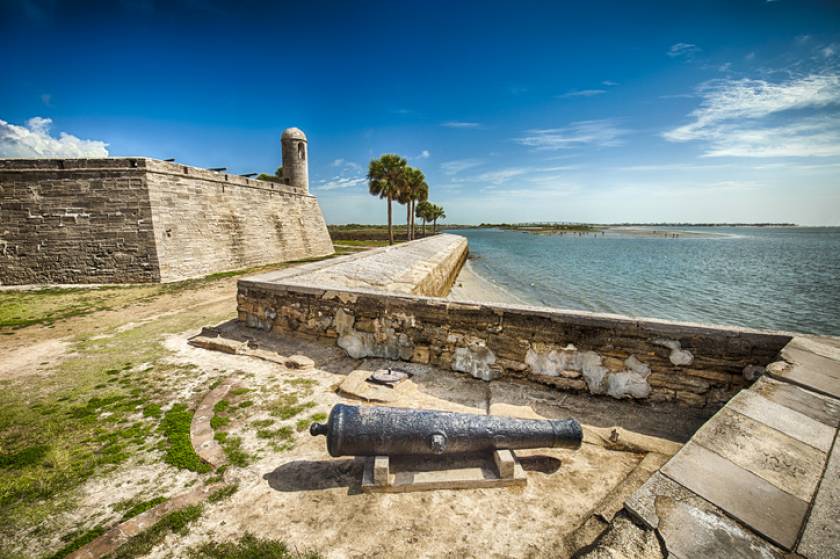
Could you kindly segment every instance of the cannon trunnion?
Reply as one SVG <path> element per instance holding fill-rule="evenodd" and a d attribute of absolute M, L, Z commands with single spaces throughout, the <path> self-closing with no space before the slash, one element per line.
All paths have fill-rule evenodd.
<path fill-rule="evenodd" d="M 382 407 L 363 407 L 338 404 L 332 408 L 327 424 L 313 423 L 310 428 L 311 435 L 326 435 L 328 452 L 332 457 L 347 456 L 447 455 L 539 448 L 578 448 L 582 441 L 582 428 L 576 419 L 554 420 L 537 420 L 448 412 Z"/>

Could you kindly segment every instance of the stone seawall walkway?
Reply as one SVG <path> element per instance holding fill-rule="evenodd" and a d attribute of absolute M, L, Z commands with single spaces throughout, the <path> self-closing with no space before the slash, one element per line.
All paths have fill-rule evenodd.
<path fill-rule="evenodd" d="M 840 509 L 840 449 L 837 441 L 840 412 L 840 339 L 795 337 L 780 353 L 783 360 L 768 366 L 768 374 L 732 399 L 694 435 L 682 449 L 625 502 L 625 508 L 645 525 L 659 532 L 671 556 L 681 559 L 691 557 L 782 557 L 793 551 L 809 559 L 840 557 L 840 536 L 837 513 Z"/>
<path fill-rule="evenodd" d="M 316 286 L 321 289 L 342 288 L 380 289 L 385 291 L 417 295 L 436 296 L 446 295 L 466 259 L 468 248 L 466 239 L 457 235 L 441 234 L 398 245 L 385 247 L 326 261 L 313 263 L 291 269 L 248 277 L 249 281 L 256 282 Z"/>

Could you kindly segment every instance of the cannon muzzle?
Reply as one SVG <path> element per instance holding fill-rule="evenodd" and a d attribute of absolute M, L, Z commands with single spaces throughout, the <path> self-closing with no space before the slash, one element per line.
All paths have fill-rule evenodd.
<path fill-rule="evenodd" d="M 435 411 L 382 407 L 363 407 L 338 404 L 332 408 L 327 424 L 313 423 L 310 428 L 311 436 L 326 435 L 329 455 L 334 456 L 435 455 L 484 452 L 507 449 L 554 448 L 579 448 L 582 441 L 582 428 L 576 419 L 554 420 L 539 420 Z"/>

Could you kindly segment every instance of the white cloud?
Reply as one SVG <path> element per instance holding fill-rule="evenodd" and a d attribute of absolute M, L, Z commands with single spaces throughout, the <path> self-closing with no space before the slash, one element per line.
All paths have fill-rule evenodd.
<path fill-rule="evenodd" d="M 702 50 L 697 45 L 693 44 L 680 42 L 672 45 L 666 54 L 670 57 L 675 58 L 681 57 L 682 58 L 691 58 Z"/>
<path fill-rule="evenodd" d="M 560 98 L 586 97 L 590 97 L 600 95 L 606 93 L 606 90 L 600 89 L 587 89 L 585 90 L 576 90 L 570 91 L 558 96 Z"/>
<path fill-rule="evenodd" d="M 481 159 L 470 158 L 466 159 L 448 161 L 441 164 L 442 171 L 447 175 L 454 175 L 469 169 L 482 165 L 485 161 Z"/>
<path fill-rule="evenodd" d="M 620 83 L 610 80 L 605 80 L 601 82 L 603 84 L 602 85 L 610 87 L 618 86 L 619 84 Z"/>
<path fill-rule="evenodd" d="M 744 58 L 748 61 L 751 61 L 755 59 L 756 53 L 754 52 L 750 52 L 746 54 Z"/>
<path fill-rule="evenodd" d="M 524 175 L 530 171 L 530 168 L 518 167 L 513 167 L 511 168 L 506 168 L 488 172 L 478 175 L 475 179 L 481 182 L 488 182 L 494 184 L 501 184 L 512 178 L 519 176 Z"/>
<path fill-rule="evenodd" d="M 836 55 L 840 47 L 836 44 L 832 43 L 832 44 L 826 46 L 820 49 L 820 54 L 825 58 L 830 58 Z"/>
<path fill-rule="evenodd" d="M 664 133 L 666 139 L 677 142 L 704 140 L 710 144 L 706 156 L 772 157 L 781 156 L 824 156 L 840 154 L 840 119 L 835 115 L 821 114 L 820 110 L 840 103 L 840 74 L 816 74 L 779 83 L 772 83 L 762 80 L 724 80 L 705 85 L 700 91 L 702 104 L 690 114 L 695 121 Z"/>
<path fill-rule="evenodd" d="M 518 143 L 535 148 L 539 150 L 554 150 L 571 148 L 586 145 L 592 145 L 600 147 L 614 147 L 622 144 L 621 136 L 625 135 L 628 131 L 619 127 L 613 120 L 605 119 L 576 122 L 564 128 L 528 130 L 526 136 L 514 139 Z"/>
<path fill-rule="evenodd" d="M 332 167 L 337 167 L 358 172 L 362 172 L 362 166 L 354 162 L 341 158 L 334 160 L 331 164 Z"/>
<path fill-rule="evenodd" d="M 99 158 L 108 156 L 107 143 L 95 140 L 84 140 L 61 131 L 58 137 L 51 136 L 49 130 L 52 120 L 48 118 L 34 117 L 27 121 L 24 126 L 14 125 L 0 119 L 0 157 L 15 158 L 45 158 L 54 157 L 77 158 Z"/>
<path fill-rule="evenodd" d="M 327 191 L 351 188 L 363 184 L 367 183 L 367 178 L 363 176 L 361 177 L 342 177 L 336 176 L 329 180 L 320 181 L 322 182 L 315 188 L 321 191 Z"/>
<path fill-rule="evenodd" d="M 441 126 L 449 128 L 464 129 L 475 129 L 480 128 L 481 124 L 477 122 L 457 121 L 448 121 L 442 123 Z"/>
<path fill-rule="evenodd" d="M 430 158 L 431 154 L 430 150 L 424 149 L 418 155 L 411 157 L 407 158 L 410 160 L 421 160 Z"/>

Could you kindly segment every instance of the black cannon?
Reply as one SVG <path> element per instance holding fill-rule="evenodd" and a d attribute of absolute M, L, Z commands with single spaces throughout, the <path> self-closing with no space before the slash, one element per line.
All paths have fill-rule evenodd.
<path fill-rule="evenodd" d="M 329 454 L 334 457 L 343 456 L 436 455 L 488 452 L 489 451 L 555 447 L 577 449 L 582 441 L 582 428 L 576 419 L 554 420 L 540 420 L 384 407 L 362 407 L 339 404 L 332 408 L 327 424 L 313 423 L 310 428 L 311 436 L 326 435 Z"/>

